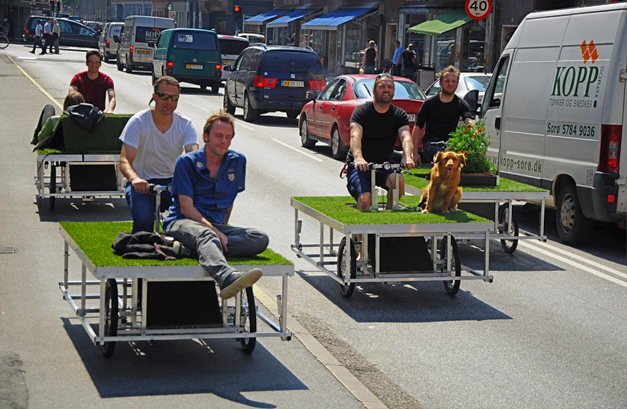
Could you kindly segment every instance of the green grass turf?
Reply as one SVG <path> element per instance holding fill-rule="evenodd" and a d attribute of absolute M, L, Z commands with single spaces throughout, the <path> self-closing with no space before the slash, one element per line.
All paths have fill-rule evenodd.
<path fill-rule="evenodd" d="M 460 223 L 491 222 L 489 220 L 473 214 L 459 210 L 455 212 L 446 214 L 432 213 L 424 214 L 414 210 L 420 201 L 420 197 L 406 195 L 401 198 L 401 204 L 409 208 L 410 210 L 358 211 L 354 206 L 356 202 L 352 197 L 294 197 L 293 199 L 345 225 L 368 225 L 391 224 L 413 224 Z"/>
<path fill-rule="evenodd" d="M 132 222 L 59 222 L 60 226 L 65 230 L 94 265 L 99 267 L 128 266 L 179 266 L 198 265 L 198 261 L 194 259 L 180 259 L 173 261 L 125 259 L 115 254 L 111 245 L 120 232 L 130 232 L 132 228 Z M 267 248 L 263 253 L 251 258 L 237 257 L 226 258 L 232 266 L 241 265 L 292 265 L 291 261 Z"/>
<path fill-rule="evenodd" d="M 546 192 L 547 190 L 505 178 L 499 177 L 499 186 L 464 186 L 462 187 L 464 191 L 481 192 Z M 406 184 L 413 187 L 421 190 L 427 186 L 430 180 L 423 178 L 430 173 L 430 168 L 415 168 L 408 171 L 414 175 L 404 174 L 404 179 Z"/>

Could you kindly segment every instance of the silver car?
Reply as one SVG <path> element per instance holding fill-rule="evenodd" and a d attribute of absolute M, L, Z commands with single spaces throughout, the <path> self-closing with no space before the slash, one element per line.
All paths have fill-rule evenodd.
<path fill-rule="evenodd" d="M 464 72 L 460 74 L 459 84 L 454 94 L 463 99 L 467 92 L 474 90 L 479 90 L 478 104 L 481 104 L 485 91 L 490 79 L 491 74 L 476 73 L 468 72 Z M 437 80 L 429 86 L 425 92 L 427 97 L 438 94 L 440 91 L 440 87 L 439 80 Z"/>

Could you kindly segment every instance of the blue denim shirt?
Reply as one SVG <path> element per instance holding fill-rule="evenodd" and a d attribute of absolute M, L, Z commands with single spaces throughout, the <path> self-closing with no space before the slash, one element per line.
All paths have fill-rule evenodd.
<path fill-rule="evenodd" d="M 246 159 L 244 155 L 231 150 L 227 152 L 218 172 L 217 178 L 210 177 L 206 159 L 205 148 L 187 153 L 178 158 L 175 167 L 172 183 L 172 204 L 169 209 L 169 214 L 164 223 L 164 230 L 168 228 L 169 224 L 175 220 L 184 218 L 181 209 L 178 195 L 184 195 L 192 198 L 196 209 L 209 221 L 224 224 L 229 209 L 232 205 L 238 193 L 245 190 Z"/>

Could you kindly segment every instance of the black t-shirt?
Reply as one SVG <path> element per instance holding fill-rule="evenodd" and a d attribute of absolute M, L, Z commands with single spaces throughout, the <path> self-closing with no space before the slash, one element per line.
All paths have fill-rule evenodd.
<path fill-rule="evenodd" d="M 467 102 L 455 95 L 450 103 L 442 103 L 438 94 L 428 98 L 423 104 L 417 116 L 416 126 L 421 128 L 426 124 L 425 133 L 423 139 L 423 144 L 435 141 L 445 141 L 449 139 L 449 134 L 456 129 L 460 116 L 464 119 L 468 118 L 472 118 L 473 115 Z"/>
<path fill-rule="evenodd" d="M 401 54 L 405 68 L 414 68 L 416 67 L 417 57 L 413 50 L 405 49 Z M 412 61 L 412 59 L 416 59 L 416 61 Z"/>
<path fill-rule="evenodd" d="M 365 61 L 365 65 L 366 65 L 370 66 L 375 65 L 376 51 L 374 48 L 367 48 L 365 52 L 365 57 L 366 55 Z"/>
<path fill-rule="evenodd" d="M 363 157 L 367 162 L 380 163 L 392 160 L 394 148 L 398 135 L 398 129 L 409 124 L 408 118 L 406 112 L 401 108 L 391 105 L 386 113 L 380 114 L 374 107 L 374 103 L 371 101 L 357 107 L 353 113 L 350 122 L 354 122 L 362 126 L 363 130 L 361 145 Z M 349 149 L 347 156 L 347 162 L 353 162 L 353 155 Z"/>

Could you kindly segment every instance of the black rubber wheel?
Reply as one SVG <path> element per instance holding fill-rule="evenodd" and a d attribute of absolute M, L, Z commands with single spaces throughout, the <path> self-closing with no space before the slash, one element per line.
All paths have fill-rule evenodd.
<path fill-rule="evenodd" d="M 105 315 L 105 324 L 104 335 L 109 336 L 117 336 L 118 318 L 118 291 L 115 279 L 108 279 L 106 283 L 105 296 L 105 311 L 103 312 Z M 114 351 L 116 342 L 104 342 L 101 346 L 102 355 L 106 358 L 110 358 Z"/>
<path fill-rule="evenodd" d="M 232 105 L 228 97 L 228 93 L 225 88 L 223 102 L 223 107 L 224 111 L 232 115 L 235 113 L 236 106 Z"/>
<path fill-rule="evenodd" d="M 293 119 L 297 118 L 300 113 L 299 111 L 290 111 L 286 112 L 286 114 L 289 119 Z"/>
<path fill-rule="evenodd" d="M 338 248 L 337 274 L 339 278 L 343 280 L 346 270 L 346 265 L 345 261 L 346 255 L 346 236 L 341 241 Z M 350 240 L 350 257 L 351 261 L 350 266 L 350 278 L 352 279 L 356 278 L 356 251 L 352 240 Z M 343 284 L 339 285 L 341 294 L 345 298 L 351 298 L 355 288 L 355 283 L 351 283 L 347 285 Z"/>
<path fill-rule="evenodd" d="M 126 71 L 127 73 L 131 73 L 133 72 L 133 68 L 132 64 L 129 63 L 128 59 L 128 57 L 125 65 Z"/>
<path fill-rule="evenodd" d="M 220 84 L 215 84 L 211 86 L 211 90 L 213 94 L 218 94 L 220 86 L 218 85 Z"/>
<path fill-rule="evenodd" d="M 123 71 L 124 67 L 119 56 L 119 54 L 116 60 L 116 64 L 118 72 L 119 71 Z"/>
<path fill-rule="evenodd" d="M 461 276 L 461 263 L 457 243 L 453 236 L 451 236 L 451 247 L 453 252 L 451 262 L 451 270 L 448 274 L 451 276 Z M 449 281 L 442 281 L 447 294 L 452 296 L 456 295 L 459 290 L 461 281 L 459 280 L 453 280 Z M 439 266 L 442 272 L 446 272 L 447 248 L 447 237 L 445 236 L 442 240 L 440 246 L 440 261 L 445 262 Z"/>
<path fill-rule="evenodd" d="M 252 122 L 257 119 L 259 114 L 258 111 L 251 106 L 248 93 L 246 94 L 244 98 L 244 120 L 247 122 Z"/>
<path fill-rule="evenodd" d="M 316 142 L 317 141 L 313 140 L 309 137 L 308 126 L 308 122 L 306 117 L 305 115 L 302 119 L 301 117 L 300 133 L 301 141 L 301 145 L 306 148 L 312 148 L 315 146 Z"/>
<path fill-rule="evenodd" d="M 505 205 L 501 206 L 499 210 L 499 223 L 498 234 L 506 234 L 510 236 L 519 236 L 519 223 L 517 213 L 515 210 L 512 210 L 512 223 L 510 226 L 508 223 L 509 207 L 506 203 Z M 501 245 L 503 249 L 506 253 L 511 254 L 517 249 L 518 240 L 509 240 L 501 239 Z"/>
<path fill-rule="evenodd" d="M 8 47 L 9 45 L 9 39 L 5 35 L 1 35 L 0 38 L 0 49 L 4 49 Z"/>
<path fill-rule="evenodd" d="M 347 153 L 348 149 L 343 143 L 340 136 L 339 129 L 336 125 L 333 129 L 331 144 L 331 149 L 333 158 L 336 159 L 345 160 Z"/>
<path fill-rule="evenodd" d="M 587 238 L 594 228 L 594 220 L 585 217 L 582 211 L 579 201 L 575 186 L 571 184 L 566 184 L 560 190 L 558 194 L 556 210 L 556 221 L 558 233 L 560 238 L 565 244 L 574 245 L 580 244 Z"/>
<path fill-rule="evenodd" d="M 51 164 L 50 174 L 49 189 L 50 194 L 55 194 L 56 192 L 56 166 L 55 164 Z M 50 197 L 49 198 L 49 209 L 54 211 L 56 202 L 56 197 L 52 196 Z"/>
<path fill-rule="evenodd" d="M 245 291 L 246 296 L 244 298 L 242 291 L 242 304 L 241 321 L 247 333 L 255 333 L 257 329 L 257 321 L 255 301 L 252 287 L 248 287 Z M 244 352 L 248 354 L 252 353 L 256 345 L 256 338 L 242 338 L 238 339 Z"/>

